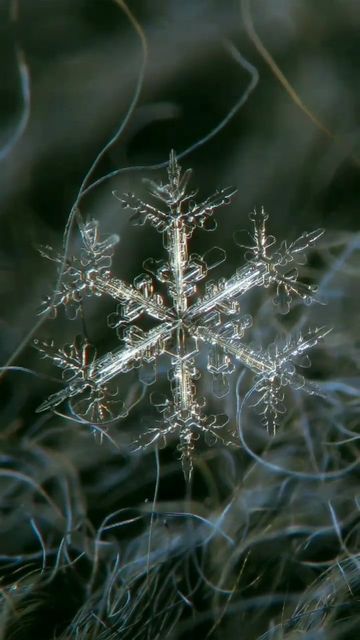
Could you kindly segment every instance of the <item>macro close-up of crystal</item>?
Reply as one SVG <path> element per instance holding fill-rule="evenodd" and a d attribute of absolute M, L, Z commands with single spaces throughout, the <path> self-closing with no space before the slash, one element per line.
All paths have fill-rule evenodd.
<path fill-rule="evenodd" d="M 229 2 L 216 0 L 6 0 L 1 4 L 0 199 L 0 640 L 327 640 L 357 640 L 360 618 L 360 521 L 359 476 L 360 374 L 359 89 L 358 74 L 360 15 L 359 0 L 239 0 Z"/>
<path fill-rule="evenodd" d="M 252 392 L 266 428 L 273 435 L 280 417 L 285 411 L 283 388 L 290 386 L 315 395 L 318 391 L 316 385 L 305 379 L 298 370 L 311 365 L 307 353 L 329 331 L 326 327 L 317 327 L 271 344 L 267 349 L 246 344 L 246 332 L 252 325 L 252 316 L 240 312 L 240 298 L 254 287 L 272 287 L 274 291 L 273 304 L 280 313 L 287 313 L 294 298 L 300 298 L 306 305 L 312 302 L 317 287 L 298 280 L 297 266 L 304 263 L 304 253 L 323 234 L 322 229 L 304 233 L 293 242 L 277 242 L 266 230 L 267 215 L 263 209 L 250 214 L 253 230 L 250 244 L 246 246 L 245 263 L 230 278 L 206 283 L 207 273 L 226 260 L 226 253 L 216 246 L 201 256 L 188 252 L 193 229 L 215 230 L 214 212 L 230 202 L 235 190 L 224 188 L 199 203 L 195 201 L 197 192 L 188 188 L 191 170 L 182 173 L 174 151 L 170 154 L 167 183 L 146 181 L 153 204 L 141 201 L 133 194 L 114 193 L 125 211 L 130 210 L 133 222 L 138 225 L 151 224 L 162 236 L 166 256 L 164 260 L 146 259 L 143 265 L 145 272 L 136 277 L 131 286 L 111 274 L 111 257 L 119 238 L 115 234 L 101 239 L 98 221 L 85 222 L 77 211 L 77 219 L 82 245 L 80 256 L 57 256 L 49 246 L 40 248 L 42 255 L 59 263 L 62 273 L 59 286 L 45 302 L 42 311 L 56 316 L 59 306 L 65 306 L 69 318 L 77 318 L 85 297 L 107 295 L 117 303 L 116 310 L 107 317 L 108 326 L 116 330 L 122 345 L 100 357 L 84 336 L 78 336 L 72 344 L 57 348 L 54 343 L 35 340 L 35 345 L 43 357 L 50 358 L 63 372 L 64 387 L 44 401 L 38 411 L 49 410 L 69 400 L 72 415 L 91 424 L 104 424 L 128 413 L 113 382 L 120 375 L 138 367 L 140 380 L 147 386 L 155 383 L 158 358 L 165 354 L 171 357 L 167 373 L 172 396 L 151 393 L 150 400 L 162 416 L 157 425 L 147 431 L 141 439 L 142 447 L 155 443 L 166 444 L 168 437 L 175 434 L 179 441 L 178 448 L 185 477 L 191 478 L 193 446 L 201 433 L 214 441 L 236 442 L 236 434 L 226 433 L 227 415 L 207 415 L 205 398 L 198 396 L 196 382 L 202 374 L 197 365 L 197 356 L 204 346 L 208 350 L 207 371 L 212 377 L 214 395 L 220 399 L 229 392 L 228 378 L 238 363 L 251 371 L 254 377 Z M 156 320 L 155 326 L 146 331 L 134 323 L 142 314 Z M 166 285 L 167 299 L 156 291 L 156 283 Z M 204 290 L 198 291 L 198 282 L 206 282 Z"/>

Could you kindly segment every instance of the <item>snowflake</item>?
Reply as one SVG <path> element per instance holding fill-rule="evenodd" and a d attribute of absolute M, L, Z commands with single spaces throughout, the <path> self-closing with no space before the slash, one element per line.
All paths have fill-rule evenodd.
<path fill-rule="evenodd" d="M 324 326 L 278 342 L 265 349 L 246 344 L 242 337 L 253 321 L 249 315 L 241 316 L 239 298 L 254 287 L 272 287 L 275 291 L 273 302 L 281 313 L 288 312 L 293 298 L 299 298 L 307 304 L 312 302 L 316 287 L 298 281 L 297 265 L 304 263 L 304 252 L 323 234 L 322 230 L 304 233 L 292 243 L 278 243 L 266 230 L 267 215 L 264 210 L 251 212 L 253 232 L 245 253 L 246 263 L 229 278 L 208 282 L 202 295 L 198 291 L 198 283 L 206 277 L 209 271 L 225 260 L 225 251 L 216 247 L 202 256 L 188 253 L 189 241 L 196 227 L 211 231 L 216 225 L 213 216 L 216 209 L 230 203 L 234 190 L 222 188 L 201 203 L 196 203 L 196 191 L 188 191 L 191 169 L 182 173 L 175 154 L 171 151 L 168 169 L 168 180 L 165 184 L 146 180 L 154 204 L 141 201 L 135 195 L 114 193 L 124 209 L 131 210 L 134 224 L 150 223 L 162 236 L 167 256 L 165 260 L 146 259 L 143 265 L 145 272 L 135 278 L 132 286 L 113 276 L 110 270 L 114 247 L 120 239 L 115 235 L 101 239 L 97 220 L 85 222 L 78 211 L 77 218 L 82 244 L 81 255 L 65 258 L 47 246 L 40 248 L 42 255 L 58 263 L 62 273 L 61 282 L 54 294 L 44 301 L 42 312 L 56 316 L 60 306 L 64 306 L 69 318 L 77 318 L 86 297 L 107 295 L 117 302 L 116 310 L 108 316 L 108 326 L 116 330 L 122 345 L 100 357 L 85 337 L 79 335 L 72 344 L 57 349 L 52 340 L 47 342 L 36 339 L 35 345 L 43 357 L 50 358 L 62 371 L 64 387 L 44 401 L 37 411 L 52 410 L 66 401 L 73 417 L 94 425 L 101 425 L 128 413 L 113 384 L 114 378 L 135 368 L 140 368 L 140 380 L 149 386 L 156 381 L 156 362 L 165 353 L 169 359 L 168 379 L 171 391 L 170 397 L 152 393 L 149 398 L 162 417 L 140 439 L 140 445 L 165 444 L 170 436 L 177 435 L 179 452 L 185 477 L 190 479 L 193 464 L 192 459 L 196 441 L 202 433 L 209 439 L 229 442 L 229 437 L 223 435 L 226 416 L 206 415 L 205 399 L 198 396 L 196 382 L 201 375 L 196 363 L 203 344 L 208 346 L 207 370 L 212 375 L 214 394 L 220 398 L 228 394 L 230 377 L 237 361 L 254 375 L 253 391 L 267 429 L 273 433 L 281 415 L 285 412 L 284 388 L 290 386 L 316 394 L 316 386 L 299 374 L 299 368 L 310 365 L 307 353 L 327 332 Z M 152 318 L 153 326 L 146 331 L 133 323 L 142 315 Z M 166 289 L 168 295 L 160 295 L 155 288 L 156 281 Z"/>

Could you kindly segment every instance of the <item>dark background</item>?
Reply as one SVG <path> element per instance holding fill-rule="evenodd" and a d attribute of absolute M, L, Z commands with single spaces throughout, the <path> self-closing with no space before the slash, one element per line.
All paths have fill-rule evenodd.
<path fill-rule="evenodd" d="M 61 484 L 68 487 L 78 537 L 69 551 L 71 560 L 84 550 L 105 516 L 123 507 L 140 514 L 154 493 L 155 463 L 154 453 L 132 457 L 126 445 L 147 415 L 146 399 L 114 434 L 122 446 L 120 455 L 107 442 L 101 447 L 87 432 L 57 418 L 38 418 L 35 409 L 54 388 L 50 382 L 21 372 L 9 372 L 0 383 L 3 479 L 0 533 L 3 596 L 0 626 L 4 638 L 158 638 L 172 628 L 173 637 L 188 637 L 194 627 L 202 639 L 219 618 L 214 637 L 237 638 L 242 624 L 245 638 L 292 638 L 292 628 L 310 638 L 353 637 L 358 619 L 357 537 L 356 471 L 329 484 L 273 475 L 261 467 L 246 479 L 251 463 L 243 452 L 226 453 L 213 449 L 206 451 L 193 487 L 193 503 L 188 503 L 173 446 L 160 454 L 159 511 L 196 512 L 213 522 L 229 504 L 233 506 L 225 529 L 237 542 L 230 554 L 222 541 L 208 542 L 206 528 L 189 535 L 190 515 L 170 526 L 172 539 L 164 518 L 154 528 L 155 545 L 165 548 L 173 538 L 176 554 L 154 562 L 148 595 L 140 596 L 145 574 L 125 575 L 134 601 L 141 612 L 131 628 L 119 631 L 129 613 L 106 617 L 103 593 L 115 556 L 105 557 L 92 602 L 87 594 L 92 551 L 72 569 L 62 569 L 48 584 L 46 571 L 38 576 L 42 559 L 26 557 L 40 547 L 32 521 L 42 533 L 49 572 L 56 564 L 56 552 L 66 527 L 51 514 L 35 491 L 7 471 L 21 472 L 39 483 L 62 510 L 66 502 Z M 254 46 L 236 0 L 138 0 L 128 3 L 146 35 L 149 55 L 140 97 L 126 129 L 95 169 L 96 179 L 115 169 L 166 162 L 171 147 L 180 153 L 214 130 L 243 94 L 250 77 L 223 45 L 229 39 L 259 73 L 259 84 L 244 105 L 217 135 L 182 159 L 181 164 L 194 170 L 193 182 L 203 198 L 222 186 L 233 185 L 239 190 L 231 206 L 217 213 L 218 228 L 214 234 L 194 233 L 192 250 L 202 253 L 215 243 L 227 250 L 228 260 L 217 275 L 230 275 L 243 261 L 242 250 L 233 244 L 235 230 L 249 229 L 248 212 L 263 205 L 271 216 L 271 228 L 276 237 L 293 239 L 304 231 L 323 226 L 326 231 L 304 274 L 312 281 L 330 280 L 321 290 L 327 304 L 305 311 L 314 322 L 335 327 L 326 349 L 313 354 L 313 377 L 340 382 L 354 389 L 358 386 L 359 347 L 357 278 L 359 265 L 358 210 L 360 184 L 359 111 L 359 58 L 360 7 L 357 0 L 253 0 L 250 8 L 256 31 L 293 88 L 330 134 L 326 134 L 296 105 Z M 112 0 L 19 0 L 16 20 L 10 21 L 10 1 L 0 0 L 0 149 L 10 149 L 1 155 L 0 188 L 0 360 L 48 375 L 56 375 L 30 345 L 41 297 L 49 293 L 55 280 L 54 265 L 41 259 L 36 247 L 41 243 L 60 247 L 66 222 L 83 178 L 95 157 L 123 120 L 134 93 L 142 59 L 140 41 L 121 9 Z M 129 282 L 139 272 L 144 258 L 162 255 L 160 237 L 153 230 L 133 227 L 111 192 L 132 190 L 144 196 L 141 177 L 160 178 L 164 172 L 128 171 L 104 183 L 81 202 L 82 215 L 99 219 L 105 233 L 120 233 L 121 239 L 113 272 Z M 320 461 L 330 458 L 329 469 L 341 469 L 354 461 L 356 442 L 347 449 L 322 447 L 330 415 L 352 432 L 357 427 L 357 393 L 342 392 L 328 408 L 300 409 L 310 424 L 306 448 L 293 423 L 278 439 L 273 461 L 308 472 L 310 449 Z M 115 541 L 125 558 L 142 558 L 147 548 L 149 519 L 137 527 L 122 530 Z M 31 110 L 26 129 L 14 146 L 10 144 L 23 110 L 17 54 L 20 50 L 30 74 Z M 91 336 L 105 349 L 112 339 L 105 324 L 112 304 L 98 301 L 87 313 Z M 80 330 L 62 317 L 41 327 L 38 333 L 64 341 Z M 72 630 L 63 631 L 84 604 L 95 610 L 106 626 L 74 622 Z M 236 593 L 222 617 L 222 594 L 204 581 L 198 565 L 199 557 L 213 582 Z M 260 315 L 254 336 L 267 338 L 287 321 Z M 165 621 L 166 606 L 179 598 L 179 621 Z M 256 312 L 258 296 L 244 303 L 244 310 Z M 234 417 L 233 395 L 225 408 Z M 131 377 L 127 393 L 131 396 L 136 376 Z M 164 583 L 163 601 L 154 597 Z M 223 584 L 220 579 L 224 565 L 229 569 Z M 338 522 L 330 514 L 333 499 Z M 161 630 L 155 611 L 165 620 Z M 202 587 L 191 595 L 199 577 Z M 16 359 L 11 356 L 25 339 Z M 315 621 L 308 612 L 321 611 Z M 153 628 L 144 622 L 154 617 Z"/>
<path fill-rule="evenodd" d="M 249 82 L 249 76 L 223 47 L 223 39 L 230 39 L 261 75 L 258 86 L 244 106 L 220 133 L 181 162 L 192 167 L 202 196 L 222 186 L 233 185 L 239 189 L 232 208 L 219 214 L 221 245 L 229 251 L 229 262 L 239 264 L 239 253 L 233 254 L 232 231 L 248 226 L 247 213 L 262 204 L 270 213 L 274 235 L 292 238 L 307 228 L 325 227 L 329 234 L 356 231 L 359 181 L 358 130 L 357 116 L 359 105 L 357 40 L 360 18 L 356 2 L 257 1 L 252 8 L 253 20 L 259 36 L 305 104 L 337 139 L 325 136 L 293 102 L 253 46 L 245 30 L 238 2 L 192 2 L 135 2 L 130 5 L 146 34 L 149 52 L 143 88 L 137 107 L 123 135 L 99 165 L 96 177 L 121 167 L 152 164 L 165 161 L 171 147 L 179 153 L 207 135 L 225 116 L 242 95 Z M 8 144 L 21 114 L 21 99 L 15 46 L 22 49 L 31 77 L 31 114 L 25 133 L 3 160 L 1 170 L 1 221 L 3 314 L 18 334 L 7 346 L 10 351 L 32 321 L 39 297 L 43 294 L 51 264 L 45 266 L 33 247 L 42 243 L 58 244 L 81 181 L 94 158 L 122 121 L 133 95 L 141 62 L 140 41 L 119 7 L 109 0 L 19 2 L 17 22 L 8 20 L 9 2 L 1 1 L 1 143 Z M 142 258 L 149 256 L 148 249 L 142 251 L 144 237 L 128 229 L 128 221 L 111 195 L 112 190 L 139 189 L 142 173 L 125 173 L 120 177 L 107 182 L 83 202 L 84 215 L 102 217 L 105 228 L 124 235 L 121 270 L 124 277 L 136 273 Z M 193 241 L 207 246 L 210 239 L 198 236 Z M 21 299 L 21 324 L 14 319 Z"/>

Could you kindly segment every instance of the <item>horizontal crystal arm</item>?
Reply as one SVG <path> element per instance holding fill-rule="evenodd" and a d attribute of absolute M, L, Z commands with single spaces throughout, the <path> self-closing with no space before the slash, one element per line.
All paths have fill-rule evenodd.
<path fill-rule="evenodd" d="M 223 287 L 213 293 L 204 296 L 197 302 L 190 307 L 187 313 L 187 317 L 193 319 L 215 309 L 217 305 L 230 300 L 256 286 L 262 284 L 263 279 L 267 272 L 267 266 L 260 262 L 258 264 L 248 265 L 239 270 L 231 277 L 227 281 Z"/>

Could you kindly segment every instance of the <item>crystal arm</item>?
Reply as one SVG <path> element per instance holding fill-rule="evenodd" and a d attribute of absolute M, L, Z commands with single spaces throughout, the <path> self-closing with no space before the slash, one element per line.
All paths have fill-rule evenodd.
<path fill-rule="evenodd" d="M 73 258 L 71 262 L 65 266 L 65 281 L 62 287 L 57 293 L 55 301 L 51 300 L 51 306 L 56 308 L 62 305 L 66 306 L 80 301 L 84 296 L 92 295 L 106 294 L 112 297 L 112 299 L 121 302 L 130 302 L 135 303 L 145 312 L 152 317 L 162 320 L 172 319 L 173 315 L 170 310 L 156 301 L 156 299 L 146 295 L 140 290 L 131 285 L 127 284 L 118 278 L 111 277 L 110 272 L 97 269 L 92 265 L 83 265 L 80 260 Z M 62 255 L 48 246 L 43 246 L 39 248 L 41 255 L 55 262 L 61 264 L 62 260 Z M 49 300 L 45 301 L 40 313 L 46 313 L 49 309 Z"/>
<path fill-rule="evenodd" d="M 179 440 L 178 449 L 185 478 L 189 483 L 192 473 L 193 467 L 192 456 L 195 446 L 195 442 L 198 436 L 194 431 L 201 423 L 201 408 L 196 398 L 196 391 L 194 380 L 198 377 L 198 373 L 193 361 L 191 358 L 186 357 L 185 335 L 182 327 L 178 325 L 176 338 L 177 348 L 172 361 L 172 368 L 170 374 L 171 386 L 173 401 L 170 407 L 168 418 L 172 422 L 177 425 L 178 429 Z"/>
<path fill-rule="evenodd" d="M 159 304 L 152 299 L 144 296 L 141 291 L 117 278 L 112 277 L 108 278 L 102 278 L 96 275 L 95 274 L 93 281 L 96 290 L 100 292 L 111 296 L 115 300 L 122 302 L 137 302 L 143 309 L 149 315 L 160 320 L 170 320 L 173 316 L 171 310 Z"/>
<path fill-rule="evenodd" d="M 202 298 L 190 307 L 187 313 L 187 318 L 193 320 L 215 309 L 219 306 L 236 298 L 255 286 L 261 285 L 267 272 L 267 266 L 263 263 L 259 262 L 258 264 L 253 264 L 247 265 L 239 270 L 223 284 L 221 282 L 212 286 L 209 292 L 205 294 Z"/>
<path fill-rule="evenodd" d="M 133 213 L 131 220 L 136 224 L 143 225 L 148 220 L 157 230 L 162 231 L 167 227 L 168 221 L 167 215 L 159 209 L 139 199 L 134 194 L 125 194 L 123 195 L 116 191 L 113 191 L 113 195 L 120 201 L 124 209 L 130 209 Z"/>
<path fill-rule="evenodd" d="M 232 196 L 236 193 L 237 190 L 227 186 L 227 188 L 220 189 L 200 203 L 190 206 L 187 215 L 190 221 L 196 220 L 198 226 L 202 227 L 217 208 L 230 204 Z"/>
<path fill-rule="evenodd" d="M 64 379 L 68 380 L 68 384 L 60 391 L 51 395 L 46 401 L 41 404 L 37 411 L 42 411 L 51 409 L 68 399 L 81 394 L 86 390 L 97 392 L 105 389 L 108 382 L 121 373 L 129 371 L 144 359 L 153 360 L 165 350 L 165 343 L 170 337 L 176 324 L 164 323 L 147 332 L 143 332 L 135 329 L 126 337 L 126 346 L 96 359 L 96 352 L 91 352 L 91 346 L 85 341 L 83 345 L 76 342 L 68 346 L 67 350 L 54 348 L 53 342 L 48 343 L 37 340 L 34 345 L 39 350 L 43 357 L 51 359 L 63 372 Z"/>
<path fill-rule="evenodd" d="M 315 346 L 329 333 L 329 329 L 322 327 L 309 331 L 305 337 L 300 335 L 296 341 L 283 345 L 274 345 L 265 352 L 260 349 L 256 350 L 236 340 L 231 340 L 208 327 L 200 326 L 194 330 L 194 336 L 211 345 L 216 344 L 227 353 L 233 356 L 261 379 L 272 381 L 278 376 L 281 386 L 288 384 L 294 387 L 300 387 L 310 394 L 319 393 L 319 390 L 315 384 L 306 380 L 296 372 L 296 365 L 303 366 L 309 366 L 299 360 L 307 351 Z"/>
<path fill-rule="evenodd" d="M 230 354 L 255 373 L 268 375 L 275 370 L 274 364 L 266 354 L 259 350 L 257 351 L 240 342 L 233 342 L 222 336 L 210 328 L 203 326 L 199 326 L 195 330 L 193 335 L 205 342 L 212 345 L 215 344 L 222 348 L 225 352 Z"/>
<path fill-rule="evenodd" d="M 172 274 L 170 292 L 173 299 L 174 307 L 177 314 L 183 314 L 187 308 L 187 284 L 185 280 L 185 272 L 188 261 L 187 244 L 187 238 L 186 229 L 184 221 L 181 216 L 176 216 L 170 226 L 165 233 L 165 245 L 168 253 L 170 270 Z"/>
<path fill-rule="evenodd" d="M 100 386 L 107 383 L 119 373 L 129 371 L 136 363 L 141 361 L 146 354 L 149 358 L 149 354 L 158 355 L 164 351 L 165 346 L 165 342 L 169 339 L 176 324 L 167 322 L 147 332 L 144 332 L 139 339 L 129 341 L 125 348 L 122 348 L 112 353 L 110 353 L 98 359 L 94 367 L 94 381 L 96 385 Z"/>

